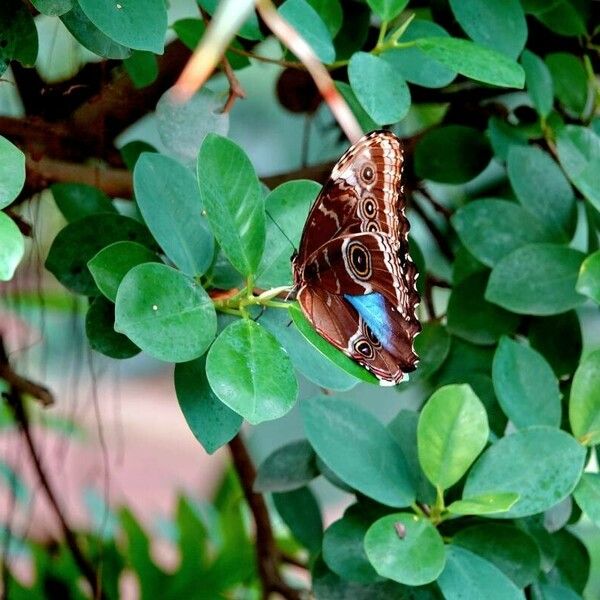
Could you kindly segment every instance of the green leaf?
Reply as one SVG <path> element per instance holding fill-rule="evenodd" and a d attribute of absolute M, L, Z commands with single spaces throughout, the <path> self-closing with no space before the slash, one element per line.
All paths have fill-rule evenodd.
<path fill-rule="evenodd" d="M 501 339 L 494 357 L 493 368 L 493 382 L 497 398 L 504 412 L 514 425 L 520 429 L 534 425 L 545 425 L 559 427 L 561 422 L 561 396 L 557 379 L 550 366 L 540 354 L 531 348 L 505 337 Z"/>
<path fill-rule="evenodd" d="M 347 373 L 360 380 L 373 384 L 379 385 L 379 380 L 372 374 L 340 351 L 317 333 L 311 324 L 306 318 L 297 304 L 291 304 L 289 308 L 289 313 L 297 329 L 312 346 L 325 357 Z"/>
<path fill-rule="evenodd" d="M 113 304 L 100 295 L 91 302 L 85 320 L 86 335 L 91 348 L 96 351 L 106 356 L 116 359 L 126 359 L 135 356 L 140 352 L 140 348 L 133 343 L 128 337 L 114 330 L 115 314 L 115 308 Z"/>
<path fill-rule="evenodd" d="M 25 156 L 21 150 L 4 137 L 0 135 L 0 209 L 6 207 L 15 199 L 22 189 L 25 182 Z M 0 55 L 0 66 L 2 64 Z"/>
<path fill-rule="evenodd" d="M 250 319 L 241 319 L 226 327 L 217 338 L 207 355 L 207 376 L 211 387 L 217 396 L 228 406 L 252 424 L 279 418 L 288 412 L 294 406 L 298 392 L 298 385 L 290 358 L 272 334 Z"/>
<path fill-rule="evenodd" d="M 533 538 L 525 532 L 513 526 L 496 523 L 484 523 L 462 529 L 453 536 L 452 543 L 480 556 L 496 566 L 520 588 L 527 586 L 535 580 L 539 572 L 541 556 L 537 545 Z"/>
<path fill-rule="evenodd" d="M 574 492 L 574 497 L 578 505 L 588 518 L 596 525 L 600 525 L 600 473 L 584 473 Z"/>
<path fill-rule="evenodd" d="M 587 104 L 588 92 L 588 78 L 584 67 L 581 60 L 573 54 L 562 52 L 559 52 L 546 55 L 545 62 L 551 74 L 556 96 L 561 103 L 569 110 L 580 116 L 585 110 Z"/>
<path fill-rule="evenodd" d="M 31 0 L 31 2 L 37 10 L 43 14 L 51 16 L 60 16 L 70 10 L 73 6 L 75 0 Z"/>
<path fill-rule="evenodd" d="M 123 65 L 130 77 L 135 87 L 140 88 L 146 87 L 155 81 L 158 75 L 158 64 L 155 54 L 147 51 L 139 50 L 135 50 L 128 58 L 123 61 Z"/>
<path fill-rule="evenodd" d="M 298 330 L 294 323 L 290 321 L 290 314 L 281 310 L 267 310 L 260 319 L 260 323 L 272 333 L 287 352 L 295 368 L 309 380 L 324 388 L 339 391 L 345 391 L 355 387 L 359 380 L 333 363 L 313 346 Z"/>
<path fill-rule="evenodd" d="M 513 251 L 499 262 L 492 271 L 485 296 L 487 300 L 519 314 L 548 315 L 562 313 L 583 303 L 586 299 L 574 290 L 580 266 L 584 258 L 584 254 L 574 249 L 552 244 L 530 244 Z"/>
<path fill-rule="evenodd" d="M 307 180 L 296 180 L 284 183 L 272 191 L 265 200 L 265 208 L 269 216 L 266 221 L 266 230 L 265 249 L 259 266 L 257 270 L 257 285 L 265 289 L 292 284 L 291 263 L 290 257 L 299 244 L 302 228 L 311 207 L 321 188 L 317 183 Z"/>
<path fill-rule="evenodd" d="M 348 67 L 348 76 L 351 87 L 358 100 L 369 116 L 379 125 L 395 123 L 403 119 L 407 114 L 410 107 L 410 92 L 406 83 L 403 78 L 388 62 L 381 58 L 364 52 L 357 52 L 351 57 Z"/>
<path fill-rule="evenodd" d="M 121 3 L 110 0 L 78 0 L 82 10 L 95 26 L 111 39 L 128 48 L 151 51 L 162 55 L 167 27 L 167 13 L 166 6 L 163 0 L 128 0 Z"/>
<path fill-rule="evenodd" d="M 343 19 L 343 10 L 339 0 L 307 0 L 311 6 L 327 26 L 331 36 L 335 36 L 337 34 L 341 27 Z"/>
<path fill-rule="evenodd" d="M 585 259 L 581 266 L 576 286 L 576 290 L 580 293 L 592 298 L 596 303 L 600 304 L 600 251 L 596 251 Z"/>
<path fill-rule="evenodd" d="M 520 317 L 484 300 L 484 295 L 489 275 L 485 273 L 475 273 L 453 287 L 447 309 L 447 329 L 451 334 L 456 335 L 476 344 L 494 344 L 503 334 L 509 334 L 515 331 L 519 323 Z"/>
<path fill-rule="evenodd" d="M 559 379 L 567 375 L 573 374 L 579 363 L 582 349 L 582 340 L 581 329 L 577 312 L 574 310 L 548 317 L 537 317 L 530 320 L 529 328 L 527 333 L 530 345 L 544 356 L 554 370 L 556 375 Z"/>
<path fill-rule="evenodd" d="M 238 30 L 237 35 L 242 38 L 249 40 L 255 41 L 264 39 L 264 36 L 261 31 L 257 16 L 255 12 L 251 12 L 250 14 Z M 211 15 L 213 15 L 220 1 L 221 0 L 196 0 L 199 5 Z"/>
<path fill-rule="evenodd" d="M 314 555 L 320 551 L 323 533 L 323 527 L 320 510 L 314 495 L 308 487 L 302 487 L 296 490 L 273 494 L 273 501 L 278 512 L 296 539 Z"/>
<path fill-rule="evenodd" d="M 525 600 L 525 595 L 506 575 L 493 564 L 465 549 L 455 545 L 451 545 L 446 548 L 446 565 L 437 582 L 446 600 L 478 600 L 482 598 L 489 600 Z"/>
<path fill-rule="evenodd" d="M 444 87 L 453 81 L 456 76 L 456 72 L 426 54 L 416 46 L 411 47 L 395 48 L 380 54 L 382 58 L 391 64 L 408 82 L 425 87 L 432 88 Z M 409 42 L 426 37 L 448 37 L 446 30 L 432 21 L 414 19 L 402 35 L 402 42 Z"/>
<path fill-rule="evenodd" d="M 129 48 L 118 43 L 103 33 L 86 15 L 78 3 L 74 2 L 73 7 L 70 11 L 60 16 L 60 19 L 68 30 L 79 43 L 92 52 L 100 56 L 111 59 L 123 59 L 128 57 L 131 52 Z"/>
<path fill-rule="evenodd" d="M 557 551 L 557 555 L 555 563 L 550 576 L 566 586 L 573 589 L 580 594 L 582 594 L 589 578 L 590 568 L 590 556 L 586 547 L 578 537 L 565 528 L 553 534 L 552 538 Z"/>
<path fill-rule="evenodd" d="M 415 171 L 418 177 L 444 183 L 458 184 L 471 180 L 487 166 L 492 156 L 490 145 L 482 133 L 475 129 L 459 125 L 450 125 L 436 128 L 424 134 L 419 140 L 415 148 Z"/>
<path fill-rule="evenodd" d="M 372 583 L 382 580 L 369 561 L 364 546 L 364 538 L 374 519 L 380 517 L 381 513 L 377 514 L 366 505 L 360 504 L 354 504 L 347 509 L 342 518 L 330 525 L 325 532 L 323 539 L 323 558 L 331 570 L 346 580 L 363 583 Z"/>
<path fill-rule="evenodd" d="M 335 51 L 329 31 L 327 27 L 319 15 L 311 5 L 305 0 L 286 0 L 278 9 L 281 16 L 293 26 L 298 33 L 311 47 L 321 62 L 326 63 L 332 63 L 335 59 Z"/>
<path fill-rule="evenodd" d="M 204 274 L 212 263 L 214 252 L 214 241 L 212 233 L 204 215 L 196 180 L 190 171 L 174 159 L 157 153 L 145 153 L 137 161 L 134 172 L 134 187 L 137 203 L 146 223 L 166 254 L 178 268 L 188 275 L 197 276 Z"/>
<path fill-rule="evenodd" d="M 527 25 L 524 13 L 519 0 L 450 0 L 450 5 L 459 24 L 472 40 L 484 46 L 497 51 L 513 59 L 517 58 L 523 49 L 527 38 Z"/>
<path fill-rule="evenodd" d="M 471 79 L 498 86 L 518 88 L 524 88 L 525 76 L 522 67 L 515 61 L 508 58 L 504 55 L 466 40 L 449 37 L 425 37 L 415 41 L 416 46 L 429 56 L 451 69 Z"/>
<path fill-rule="evenodd" d="M 159 263 L 160 259 L 157 255 L 146 247 L 134 242 L 123 241 L 114 243 L 100 250 L 88 263 L 88 268 L 99 290 L 111 301 L 115 302 L 118 288 L 123 278 L 133 267 L 143 263 L 154 262 Z"/>
<path fill-rule="evenodd" d="M 0 53 L 0 76 L 4 73 L 11 60 L 18 60 L 23 66 L 31 67 L 35 64 L 38 53 L 38 39 L 37 30 L 32 16 L 25 5 L 17 0 L 4 0 L 0 5 L 0 30 L 1 34 Z"/>
<path fill-rule="evenodd" d="M 485 451 L 469 472 L 463 492 L 463 497 L 473 497 L 488 493 L 511 492 L 519 494 L 519 500 L 509 511 L 496 515 L 496 518 L 516 518 L 531 515 L 545 511 L 564 499 L 572 492 L 582 473 L 585 459 L 585 450 L 574 438 L 563 431 L 548 426 L 537 426 L 521 430 L 501 439 Z"/>
<path fill-rule="evenodd" d="M 76 293 L 91 296 L 98 294 L 98 290 L 90 272 L 88 271 L 87 264 L 101 249 L 117 241 L 134 241 L 149 247 L 154 247 L 154 243 L 146 227 L 133 219 L 116 214 L 105 213 L 85 216 L 68 225 L 59 232 L 52 244 L 45 265 L 48 270 L 55 275 L 64 286 Z"/>
<path fill-rule="evenodd" d="M 420 518 L 413 514 L 405 513 L 395 513 L 381 518 L 370 527 L 365 537 L 365 548 L 369 561 L 380 575 L 398 582 L 412 586 L 422 585 L 436 580 L 444 568 L 446 558 L 444 544 L 441 536 L 429 520 Z"/>
<path fill-rule="evenodd" d="M 575 208 L 575 200 L 571 186 L 557 164 L 552 160 L 548 154 L 539 148 L 532 146 L 523 147 L 513 146 L 508 153 L 507 168 L 510 182 L 521 205 L 550 230 L 559 234 L 572 233 L 573 229 Z"/>
<path fill-rule="evenodd" d="M 557 147 L 560 163 L 570 180 L 583 195 L 594 206 L 596 210 L 600 210 L 600 186 L 598 186 L 598 173 L 600 169 L 600 136 L 590 129 L 575 125 L 568 125 L 560 130 L 557 139 Z"/>
<path fill-rule="evenodd" d="M 348 60 L 354 53 L 362 48 L 366 42 L 370 27 L 370 18 L 371 13 L 369 7 L 365 4 L 361 3 L 357 3 L 344 7 L 344 12 L 342 26 L 335 38 L 336 58 L 339 60 Z"/>
<path fill-rule="evenodd" d="M 538 113 L 541 117 L 546 118 L 552 110 L 554 99 L 554 89 L 552 76 L 547 65 L 539 56 L 526 49 L 521 56 L 521 64 L 525 72 L 526 88 L 529 95 Z"/>
<path fill-rule="evenodd" d="M 372 10 L 384 21 L 390 21 L 403 11 L 406 7 L 408 3 L 408 0 L 367 0 L 368 3 Z"/>
<path fill-rule="evenodd" d="M 424 381 L 433 375 L 442 365 L 449 353 L 451 339 L 445 327 L 439 323 L 433 322 L 428 322 L 423 324 L 423 329 L 415 339 L 414 344 L 415 351 L 419 357 L 419 363 L 418 368 L 411 376 L 410 381 Z"/>
<path fill-rule="evenodd" d="M 505 200 L 489 198 L 472 201 L 457 211 L 452 217 L 452 223 L 462 242 L 472 255 L 487 266 L 492 267 L 513 250 L 530 243 L 556 241 L 556 235 L 542 224 L 535 216 L 516 203 Z"/>
<path fill-rule="evenodd" d="M 289 443 L 275 450 L 261 463 L 257 471 L 257 475 L 253 485 L 254 490 L 261 493 L 290 491 L 305 486 L 320 474 L 316 464 L 316 456 L 308 441 L 304 439 Z"/>
<path fill-rule="evenodd" d="M 54 199 L 57 206 L 64 217 L 70 223 L 86 216 L 101 213 L 110 213 L 117 214 L 117 211 L 109 197 L 103 192 L 97 188 L 86 184 L 68 183 L 57 183 L 50 187 Z"/>
<path fill-rule="evenodd" d="M 192 433 L 208 453 L 212 454 L 222 446 L 231 440 L 238 432 L 242 424 L 242 418 L 219 400 L 210 387 L 206 374 L 205 357 L 201 357 L 191 361 L 176 364 L 174 375 L 175 389 L 180 408 Z"/>
<path fill-rule="evenodd" d="M 571 388 L 569 407 L 569 418 L 573 434 L 583 443 L 587 445 L 594 445 L 600 443 L 600 350 L 596 350 L 585 357 L 576 370 Z"/>
<path fill-rule="evenodd" d="M 119 148 L 119 151 L 124 162 L 128 170 L 133 172 L 135 165 L 140 157 L 145 152 L 157 152 L 156 148 L 147 142 L 139 140 L 136 140 L 129 142 Z"/>
<path fill-rule="evenodd" d="M 569 36 L 578 36 L 586 34 L 586 20 L 581 7 L 587 3 L 573 2 L 570 0 L 554 0 L 549 3 L 545 0 L 524 0 L 523 4 L 527 11 L 532 14 L 542 23 L 552 31 L 560 35 Z"/>
<path fill-rule="evenodd" d="M 121 282 L 116 299 L 116 315 L 115 330 L 125 334 L 144 351 L 158 359 L 170 362 L 185 362 L 201 356 L 205 352 L 215 336 L 217 323 L 214 306 L 208 295 L 201 286 L 183 274 L 163 264 L 146 263 L 137 266 L 130 270 Z"/>
<path fill-rule="evenodd" d="M 491 493 L 481 495 L 476 497 L 466 498 L 452 502 L 448 507 L 448 511 L 452 514 L 457 515 L 489 515 L 508 511 L 518 500 L 518 494 L 507 492 Z"/>
<path fill-rule="evenodd" d="M 368 114 L 358 100 L 350 85 L 344 82 L 339 81 L 335 81 L 335 85 L 337 89 L 341 94 L 356 118 L 363 132 L 371 131 L 377 129 L 378 125 Z"/>
<path fill-rule="evenodd" d="M 434 503 L 436 498 L 436 491 L 427 478 L 419 462 L 418 451 L 417 433 L 419 417 L 417 412 L 406 410 L 401 410 L 391 422 L 386 427 L 400 447 L 406 459 L 411 477 L 415 483 L 417 500 L 430 505 Z"/>
<path fill-rule="evenodd" d="M 2 241 L 0 245 L 0 281 L 8 281 L 13 277 L 14 273 L 24 254 L 25 248 L 24 238 L 19 229 L 9 216 L 0 211 L 0 240 Z"/>
<path fill-rule="evenodd" d="M 306 433 L 311 444 L 319 456 L 330 469 L 347 484 L 379 502 L 388 506 L 401 507 L 411 504 L 415 498 L 415 489 L 406 460 L 401 450 L 384 426 L 369 413 L 350 403 L 330 397 L 316 397 L 303 401 L 300 405 Z"/>
<path fill-rule="evenodd" d="M 582 600 L 582 597 L 570 588 L 562 585 L 552 584 L 541 584 L 537 589 L 541 595 L 542 600 Z"/>
<path fill-rule="evenodd" d="M 506 161 L 509 149 L 514 145 L 518 145 L 522 146 L 527 145 L 528 140 L 526 132 L 521 128 L 505 121 L 494 115 L 489 119 L 487 132 L 495 155 L 500 161 Z"/>
<path fill-rule="evenodd" d="M 265 222 L 264 203 L 259 182 L 253 167 L 248 158 L 241 148 L 229 140 L 215 134 L 208 134 L 201 147 L 198 157 L 198 177 L 201 197 L 212 230 L 223 251 L 235 268 L 247 276 L 256 272 L 262 256 L 265 242 Z"/>
<path fill-rule="evenodd" d="M 489 429 L 486 410 L 469 385 L 448 385 L 437 390 L 429 399 L 422 410 L 417 431 L 419 460 L 424 472 L 432 483 L 442 489 L 447 489 L 461 478 L 485 446 L 489 435 Z"/>

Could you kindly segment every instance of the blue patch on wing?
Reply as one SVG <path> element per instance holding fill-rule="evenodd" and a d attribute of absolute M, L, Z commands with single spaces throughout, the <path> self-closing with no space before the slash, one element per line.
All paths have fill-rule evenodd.
<path fill-rule="evenodd" d="M 390 348 L 392 332 L 391 324 L 386 306 L 385 298 L 379 293 L 372 293 L 363 295 L 352 295 L 344 294 L 344 298 L 354 307 L 384 348 Z"/>

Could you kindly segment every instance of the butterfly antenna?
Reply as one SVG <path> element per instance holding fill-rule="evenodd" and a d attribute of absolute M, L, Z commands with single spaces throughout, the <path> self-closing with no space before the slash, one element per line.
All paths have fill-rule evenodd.
<path fill-rule="evenodd" d="M 290 244 L 294 251 L 298 251 L 295 245 L 292 241 L 283 230 L 271 215 L 268 210 L 264 209 L 266 214 L 277 228 Z"/>

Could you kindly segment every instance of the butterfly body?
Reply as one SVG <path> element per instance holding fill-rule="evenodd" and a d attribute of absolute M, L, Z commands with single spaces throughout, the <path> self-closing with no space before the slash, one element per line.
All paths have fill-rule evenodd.
<path fill-rule="evenodd" d="M 293 271 L 298 301 L 305 315 L 323 337 L 376 375 L 384 385 L 400 382 L 406 373 L 415 369 L 418 359 L 413 348 L 413 340 L 421 328 L 414 312 L 419 300 L 415 287 L 416 269 L 409 256 L 407 237 L 409 225 L 404 213 L 401 179 L 403 160 L 399 138 L 390 132 L 378 131 L 365 136 L 349 149 L 337 163 L 309 213 L 297 254 L 293 258 Z"/>

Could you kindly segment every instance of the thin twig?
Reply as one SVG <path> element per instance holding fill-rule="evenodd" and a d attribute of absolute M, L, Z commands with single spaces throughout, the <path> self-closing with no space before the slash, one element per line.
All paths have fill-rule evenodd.
<path fill-rule="evenodd" d="M 453 213 L 454 212 L 436 200 L 426 188 L 424 185 L 420 185 L 416 189 L 423 197 L 427 199 L 434 209 L 440 214 L 447 220 L 449 221 Z"/>
<path fill-rule="evenodd" d="M 66 543 L 79 569 L 89 584 L 95 599 L 104 599 L 105 595 L 102 589 L 100 580 L 93 566 L 88 560 L 79 545 L 76 536 L 69 526 L 57 497 L 47 477 L 34 443 L 30 428 L 28 417 L 23 405 L 22 390 L 11 384 L 9 392 L 5 395 L 24 440 L 40 484 L 59 523 Z M 4 373 L 12 372 L 3 342 L 0 337 L 0 362 Z"/>
<path fill-rule="evenodd" d="M 263 589 L 263 600 L 268 599 L 271 593 L 276 592 L 288 600 L 300 600 L 300 593 L 286 584 L 279 574 L 279 567 L 282 558 L 274 537 L 267 507 L 263 496 L 254 492 L 253 485 L 256 475 L 256 471 L 240 434 L 237 434 L 229 443 L 233 464 L 238 475 L 246 499 L 254 518 L 256 529 L 256 544 L 257 566 Z"/>

